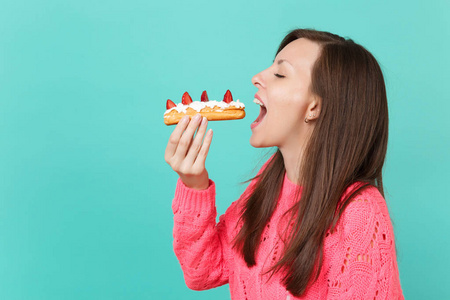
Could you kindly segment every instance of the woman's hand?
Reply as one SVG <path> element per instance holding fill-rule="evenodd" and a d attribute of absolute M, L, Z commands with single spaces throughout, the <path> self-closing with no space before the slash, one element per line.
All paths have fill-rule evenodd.
<path fill-rule="evenodd" d="M 208 121 L 198 113 L 190 122 L 189 117 L 185 116 L 178 124 L 171 135 L 165 153 L 165 160 L 180 177 L 182 181 L 187 187 L 200 190 L 209 188 L 209 177 L 205 167 L 205 161 L 208 153 L 212 138 L 212 132 L 211 128 L 205 135 Z M 193 135 L 197 129 L 197 135 Z"/>

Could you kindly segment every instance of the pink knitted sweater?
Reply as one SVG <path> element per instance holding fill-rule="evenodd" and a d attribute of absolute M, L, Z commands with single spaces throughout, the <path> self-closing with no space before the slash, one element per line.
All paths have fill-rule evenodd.
<path fill-rule="evenodd" d="M 216 225 L 215 184 L 211 181 L 208 189 L 200 191 L 187 188 L 179 179 L 172 206 L 174 214 L 174 250 L 182 268 L 187 286 L 194 290 L 203 290 L 229 284 L 232 299 L 274 300 L 279 299 L 404 299 L 400 284 L 396 258 L 393 230 L 385 200 L 375 187 L 366 188 L 348 205 L 340 219 L 335 232 L 327 233 L 324 243 L 323 263 L 318 280 L 308 287 L 304 295 L 299 298 L 292 296 L 281 283 L 282 276 L 276 273 L 273 277 L 263 273 L 281 257 L 283 243 L 280 239 L 281 232 L 288 226 L 282 214 L 294 204 L 293 195 L 299 187 L 293 183 L 285 176 L 283 185 L 276 209 L 261 238 L 261 244 L 256 257 L 256 266 L 248 268 L 241 255 L 232 248 L 234 238 L 242 225 L 238 221 L 245 196 L 252 191 L 255 181 L 251 182 L 241 197 L 230 205 L 225 214 L 221 216 Z"/>

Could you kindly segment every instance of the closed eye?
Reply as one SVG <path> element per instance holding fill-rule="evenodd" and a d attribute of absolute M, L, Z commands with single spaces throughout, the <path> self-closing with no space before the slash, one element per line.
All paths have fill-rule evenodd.
<path fill-rule="evenodd" d="M 283 78 L 286 76 L 281 75 L 276 73 L 277 74 L 273 74 L 277 77 L 279 78 Z"/>

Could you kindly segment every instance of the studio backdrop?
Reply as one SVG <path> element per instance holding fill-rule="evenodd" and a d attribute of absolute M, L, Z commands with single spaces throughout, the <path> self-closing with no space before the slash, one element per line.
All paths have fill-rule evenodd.
<path fill-rule="evenodd" d="M 244 181 L 251 178 L 273 149 L 255 149 L 249 145 L 250 127 L 260 110 L 252 99 L 257 90 L 251 83 L 251 77 L 271 65 L 279 43 L 287 32 L 298 27 L 329 31 L 351 39 L 367 48 L 379 62 L 386 80 L 390 118 L 389 144 L 384 173 L 386 197 L 395 231 L 400 278 L 406 300 L 449 299 L 450 207 L 448 190 L 450 159 L 450 93 L 449 56 L 450 40 L 449 1 L 431 1 L 238 1 L 68 0 L 0 0 L 0 300 L 111 299 L 229 299 L 228 285 L 204 292 L 191 291 L 185 285 L 182 272 L 172 248 L 173 217 L 171 207 L 177 176 L 164 161 L 164 151 L 173 126 L 164 126 L 163 115 L 167 98 L 179 104 L 183 92 L 188 91 L 194 100 L 199 100 L 203 90 L 207 90 L 210 100 L 221 100 L 227 89 L 246 106 L 247 115 L 242 121 L 210 122 L 214 137 L 206 163 L 209 174 L 217 185 L 217 210 L 220 215 L 245 189 Z"/>

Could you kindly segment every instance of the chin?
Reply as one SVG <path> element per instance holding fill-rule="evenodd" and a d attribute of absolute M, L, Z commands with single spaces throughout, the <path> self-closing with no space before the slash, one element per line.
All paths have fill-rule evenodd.
<path fill-rule="evenodd" d="M 252 135 L 250 138 L 250 145 L 256 148 L 264 148 L 271 147 L 274 145 L 269 145 L 269 144 L 263 141 L 257 139 Z"/>
<path fill-rule="evenodd" d="M 250 138 L 250 145 L 256 148 L 261 148 L 262 146 L 260 145 L 260 141 L 257 141 L 253 136 L 253 134 Z"/>

